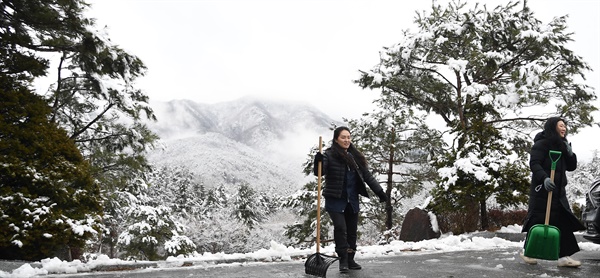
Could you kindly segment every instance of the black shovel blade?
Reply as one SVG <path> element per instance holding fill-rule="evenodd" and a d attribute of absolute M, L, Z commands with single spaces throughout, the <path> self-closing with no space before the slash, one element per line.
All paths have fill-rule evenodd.
<path fill-rule="evenodd" d="M 327 270 L 329 266 L 339 258 L 318 253 L 314 254 L 310 255 L 307 259 L 305 263 L 305 273 L 308 274 L 320 277 L 326 277 Z"/>

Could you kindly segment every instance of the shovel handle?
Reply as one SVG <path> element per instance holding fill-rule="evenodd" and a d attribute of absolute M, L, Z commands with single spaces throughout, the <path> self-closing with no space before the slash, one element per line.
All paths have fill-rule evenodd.
<path fill-rule="evenodd" d="M 552 162 L 551 167 L 550 180 L 554 183 L 555 172 L 557 161 L 561 158 L 562 152 L 553 150 L 550 150 L 549 153 L 550 158 Z M 552 191 L 549 191 L 548 194 L 547 205 L 545 219 L 545 225 L 549 225 L 549 221 L 551 208 L 552 195 Z"/>
<path fill-rule="evenodd" d="M 549 221 L 551 208 L 552 194 L 553 191 L 548 191 L 547 205 L 545 217 L 545 225 L 549 225 Z M 554 174 L 555 170 L 551 170 L 551 180 L 554 181 Z"/>
<path fill-rule="evenodd" d="M 321 204 L 320 206 L 321 198 L 321 188 L 322 176 L 321 178 L 322 172 L 322 161 L 318 161 L 317 176 L 317 211 L 316 232 L 316 252 L 320 254 L 320 221 L 321 215 L 320 217 L 320 212 Z M 322 138 L 323 137 L 319 136 L 319 152 L 322 152 Z"/>

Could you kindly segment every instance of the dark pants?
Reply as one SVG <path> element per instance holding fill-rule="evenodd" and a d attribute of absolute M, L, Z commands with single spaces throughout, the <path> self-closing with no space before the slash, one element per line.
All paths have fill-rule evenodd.
<path fill-rule="evenodd" d="M 357 246 L 357 237 L 358 217 L 358 213 L 355 213 L 349 203 L 345 209 L 343 213 L 327 211 L 333 223 L 334 229 L 334 236 L 335 248 L 340 250 L 349 248 L 355 250 Z"/>

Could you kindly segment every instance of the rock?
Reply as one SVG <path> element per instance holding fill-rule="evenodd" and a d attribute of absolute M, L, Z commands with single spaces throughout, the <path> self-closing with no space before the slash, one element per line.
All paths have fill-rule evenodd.
<path fill-rule="evenodd" d="M 408 211 L 403 221 L 399 239 L 403 241 L 417 242 L 418 241 L 431 239 L 435 238 L 439 238 L 441 235 L 440 231 L 434 231 L 431 222 L 430 217 L 427 212 L 419 208 L 414 208 Z"/>

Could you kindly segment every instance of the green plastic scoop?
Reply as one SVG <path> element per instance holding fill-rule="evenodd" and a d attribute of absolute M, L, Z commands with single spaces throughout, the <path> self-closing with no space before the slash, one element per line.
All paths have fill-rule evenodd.
<path fill-rule="evenodd" d="M 537 224 L 531 227 L 527 235 L 528 236 L 527 243 L 525 247 L 524 255 L 528 257 L 549 260 L 556 260 L 559 258 L 560 242 L 560 231 L 557 227 L 549 225 L 550 212 L 552 196 L 552 191 L 548 191 L 548 195 L 546 212 L 544 224 Z M 549 156 L 552 161 L 551 168 L 551 174 L 550 178 L 554 183 L 554 176 L 557 162 L 560 158 L 562 153 L 559 151 L 549 150 Z"/>

